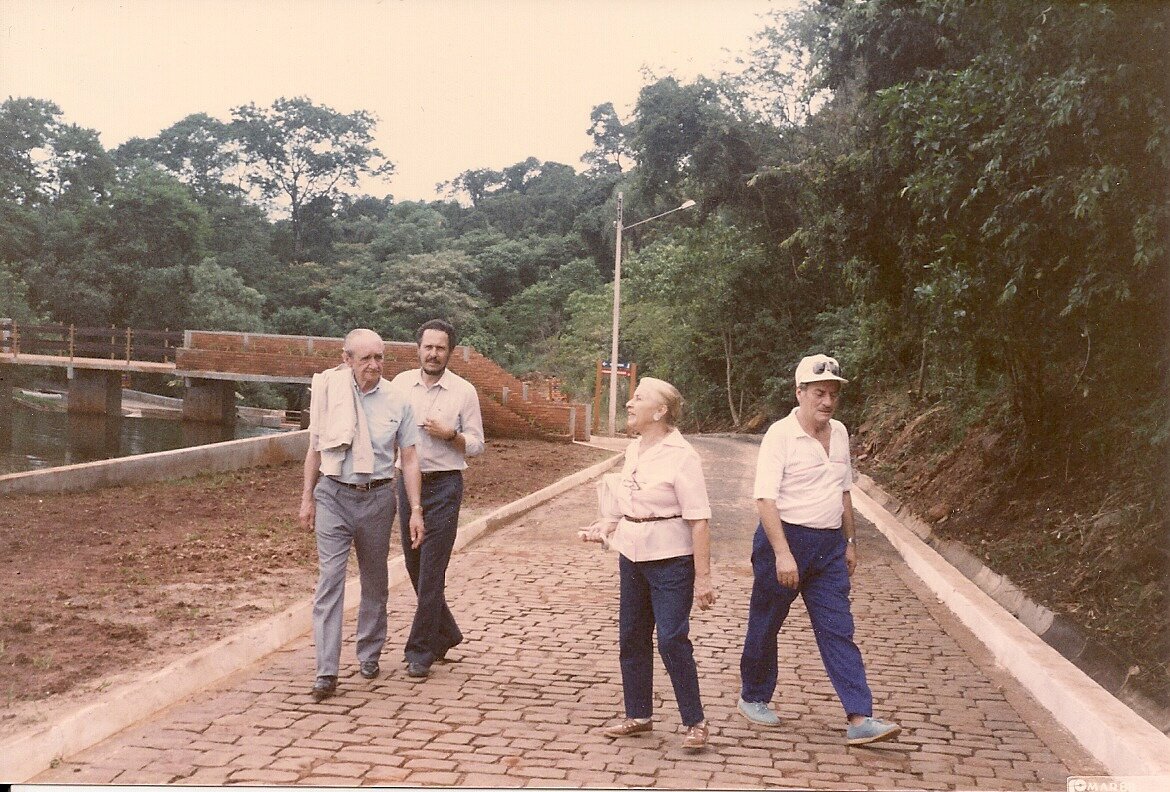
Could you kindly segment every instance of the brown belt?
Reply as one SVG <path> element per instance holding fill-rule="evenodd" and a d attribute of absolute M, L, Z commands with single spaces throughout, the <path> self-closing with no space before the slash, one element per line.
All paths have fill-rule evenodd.
<path fill-rule="evenodd" d="M 680 518 L 683 516 L 681 515 L 660 516 L 642 517 L 631 517 L 627 515 L 622 515 L 624 520 L 635 523 L 640 523 L 658 521 L 662 521 Z"/>

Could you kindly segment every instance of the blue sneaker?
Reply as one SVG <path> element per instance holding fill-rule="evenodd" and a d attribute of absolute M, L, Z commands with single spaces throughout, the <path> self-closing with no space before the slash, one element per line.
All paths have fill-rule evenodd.
<path fill-rule="evenodd" d="M 847 727 L 847 741 L 849 745 L 862 745 L 891 739 L 900 733 L 901 727 L 895 723 L 872 717 L 867 717 L 860 723 L 855 725 L 851 724 Z"/>
<path fill-rule="evenodd" d="M 738 702 L 738 709 L 744 717 L 755 724 L 767 726 L 779 726 L 781 721 L 779 717 L 769 708 L 767 702 L 747 702 L 740 698 Z"/>

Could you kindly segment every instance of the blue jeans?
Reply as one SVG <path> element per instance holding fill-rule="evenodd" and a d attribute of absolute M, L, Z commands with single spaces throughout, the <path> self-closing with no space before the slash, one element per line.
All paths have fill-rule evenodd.
<path fill-rule="evenodd" d="M 689 614 L 693 603 L 695 576 L 694 558 L 690 555 L 654 561 L 632 562 L 624 556 L 619 557 L 620 587 L 619 643 L 626 716 L 630 718 L 650 718 L 652 711 L 653 685 L 653 631 L 657 628 L 658 648 L 673 687 L 684 726 L 692 726 L 704 720 L 692 643 L 689 638 Z"/>
<path fill-rule="evenodd" d="M 854 641 L 854 623 L 849 603 L 850 581 L 845 560 L 846 542 L 842 531 L 813 529 L 783 522 L 786 540 L 797 564 L 800 581 L 798 590 L 782 586 L 777 579 L 775 554 L 761 523 L 757 528 L 753 543 L 752 561 L 754 576 L 746 638 L 741 659 L 741 697 L 748 702 L 770 702 L 775 691 L 778 675 L 778 633 L 798 593 L 803 597 L 825 669 L 847 715 L 872 716 L 872 698 L 860 652 Z"/>
<path fill-rule="evenodd" d="M 462 471 L 443 471 L 424 474 L 421 495 L 425 531 L 422 543 L 418 549 L 411 548 L 409 521 L 412 512 L 405 490 L 404 476 L 398 476 L 399 513 L 404 562 L 417 596 L 417 607 L 404 652 L 406 661 L 428 667 L 448 650 L 462 641 L 463 637 L 448 606 L 445 596 L 445 578 L 457 532 L 463 487 Z"/>

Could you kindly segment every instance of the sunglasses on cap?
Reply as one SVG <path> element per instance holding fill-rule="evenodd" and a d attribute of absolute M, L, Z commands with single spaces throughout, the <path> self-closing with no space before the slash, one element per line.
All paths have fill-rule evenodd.
<path fill-rule="evenodd" d="M 840 365 L 835 361 L 829 360 L 827 361 L 819 361 L 812 365 L 812 370 L 813 374 L 818 375 L 824 373 L 827 369 L 830 374 L 840 376 Z"/>

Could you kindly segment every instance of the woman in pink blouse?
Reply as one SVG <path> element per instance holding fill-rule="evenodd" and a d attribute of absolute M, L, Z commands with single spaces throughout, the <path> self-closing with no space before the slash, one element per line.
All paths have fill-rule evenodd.
<path fill-rule="evenodd" d="M 639 437 L 628 446 L 621 474 L 602 491 L 603 518 L 582 536 L 588 540 L 602 541 L 619 551 L 620 584 L 619 643 L 626 719 L 602 732 L 613 739 L 652 731 L 653 665 L 653 633 L 657 629 L 659 651 L 674 689 L 685 731 L 682 747 L 701 750 L 708 741 L 708 728 L 704 716 L 689 631 L 689 616 L 693 603 L 705 610 L 715 602 L 710 573 L 710 509 L 699 455 L 676 428 L 683 401 L 677 389 L 665 381 L 644 377 L 627 404 L 628 430 Z"/>

